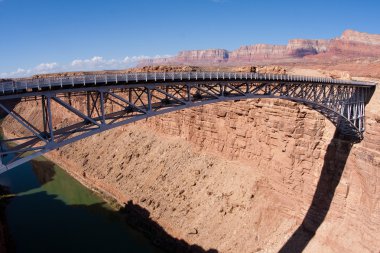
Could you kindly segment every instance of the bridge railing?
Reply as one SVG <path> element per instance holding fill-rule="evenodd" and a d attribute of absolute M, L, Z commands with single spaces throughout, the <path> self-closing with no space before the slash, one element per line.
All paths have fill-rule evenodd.
<path fill-rule="evenodd" d="M 129 83 L 155 81 L 171 81 L 194 80 L 240 80 L 277 81 L 300 82 L 305 82 L 339 84 L 366 86 L 373 86 L 373 83 L 327 78 L 305 76 L 267 73 L 261 74 L 257 73 L 231 72 L 149 72 L 151 73 L 141 72 L 137 73 L 116 74 L 96 75 L 88 75 L 76 76 L 60 77 L 29 79 L 16 79 L 12 81 L 2 82 L 0 84 L 0 92 L 5 93 L 21 91 L 31 89 L 35 89 L 46 88 L 81 85 L 92 84 L 92 85 L 114 83 L 120 83 L 118 82 Z"/>

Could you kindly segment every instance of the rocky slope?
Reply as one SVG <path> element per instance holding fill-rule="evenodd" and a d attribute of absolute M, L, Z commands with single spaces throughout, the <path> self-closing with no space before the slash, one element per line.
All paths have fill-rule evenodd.
<path fill-rule="evenodd" d="M 369 34 L 351 30 L 345 30 L 341 37 L 327 40 L 293 39 L 289 41 L 287 45 L 272 45 L 266 44 L 246 45 L 232 51 L 228 51 L 223 49 L 195 50 L 182 51 L 178 55 L 173 57 L 149 60 L 143 60 L 139 65 L 172 64 L 200 64 L 207 65 L 221 63 L 232 65 L 237 64 L 241 64 L 252 63 L 256 64 L 265 63 L 276 63 L 299 62 L 302 60 L 306 62 L 333 60 L 352 58 L 373 57 L 380 57 L 380 35 L 376 34 Z"/>
<path fill-rule="evenodd" d="M 305 247 L 305 252 L 377 252 L 380 248 L 380 144 L 380 120 L 378 113 L 380 106 L 380 90 L 378 89 L 367 109 L 367 128 L 365 141 L 352 147 L 347 143 L 333 139 L 334 127 L 322 116 L 316 112 L 296 103 L 278 100 L 261 100 L 226 102 L 168 114 L 99 134 L 52 152 L 48 156 L 89 187 L 96 188 L 114 197 L 122 204 L 130 201 L 149 211 L 151 219 L 157 222 L 172 236 L 200 246 L 205 249 L 215 249 L 219 252 L 277 252 L 282 248 L 284 252 L 297 252 Z M 36 102 L 28 102 L 17 105 L 17 112 L 33 121 L 40 117 L 36 109 Z M 6 135 L 24 133 L 9 118 L 2 124 Z M 57 122 L 65 124 L 75 119 L 56 108 Z M 291 69 L 296 74 L 307 70 Z M 81 106 L 81 101 L 73 100 L 74 105 Z M 327 73 L 317 72 L 323 76 Z"/>

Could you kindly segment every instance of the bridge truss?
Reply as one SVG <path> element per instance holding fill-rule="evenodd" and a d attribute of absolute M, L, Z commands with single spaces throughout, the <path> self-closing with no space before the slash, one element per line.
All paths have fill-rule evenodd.
<path fill-rule="evenodd" d="M 365 130 L 365 106 L 369 101 L 375 89 L 375 84 L 361 82 L 343 81 L 330 79 L 283 75 L 272 75 L 252 73 L 189 72 L 189 73 L 178 72 L 176 73 L 134 73 L 122 75 L 112 75 L 67 77 L 44 79 L 23 79 L 0 83 L 0 109 L 16 123 L 21 125 L 30 135 L 15 136 L 2 141 L 2 146 L 7 145 L 7 149 L 2 149 L 0 153 L 1 158 L 0 173 L 13 168 L 47 152 L 90 136 L 107 130 L 153 116 L 193 107 L 222 101 L 261 98 L 276 98 L 289 100 L 301 103 L 318 111 L 329 119 L 337 128 L 340 137 L 356 142 L 361 141 Z M 24 116 L 16 112 L 9 102 L 15 100 L 19 102 L 36 101 L 39 106 L 40 123 L 33 123 Z M 76 123 L 63 124 L 57 120 L 57 112 L 64 110 L 74 115 L 79 119 Z"/>

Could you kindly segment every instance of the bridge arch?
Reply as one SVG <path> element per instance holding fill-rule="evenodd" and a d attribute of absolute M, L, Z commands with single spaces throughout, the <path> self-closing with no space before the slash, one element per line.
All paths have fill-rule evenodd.
<path fill-rule="evenodd" d="M 362 140 L 365 129 L 365 106 L 369 101 L 375 89 L 375 85 L 371 83 L 344 81 L 329 79 L 283 75 L 262 75 L 255 73 L 246 73 L 194 72 L 180 73 L 134 73 L 123 75 L 115 75 L 68 77 L 45 79 L 22 79 L 4 83 L 0 83 L 0 90 L 3 94 L 0 98 L 0 109 L 11 117 L 30 132 L 30 136 L 9 139 L 2 141 L 6 143 L 17 141 L 18 145 L 8 150 L 1 150 L 0 154 L 1 158 L 7 155 L 15 156 L 10 162 L 2 163 L 0 173 L 15 167 L 45 153 L 90 136 L 123 125 L 158 115 L 203 105 L 226 101 L 265 98 L 284 99 L 303 104 L 321 113 L 335 125 L 341 138 L 349 139 L 353 142 L 358 142 Z M 9 107 L 6 102 L 17 98 L 22 101 L 35 100 L 41 101 L 41 127 L 37 127 Z M 51 108 L 53 103 L 81 118 L 80 122 L 58 129 L 54 124 L 54 112 Z M 86 106 L 76 106 L 71 103 L 71 97 L 78 97 Z M 109 110 L 110 103 L 116 110 Z"/>

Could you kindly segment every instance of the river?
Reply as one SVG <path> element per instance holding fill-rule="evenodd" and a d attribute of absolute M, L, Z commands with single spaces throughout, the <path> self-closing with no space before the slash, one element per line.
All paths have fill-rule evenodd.
<path fill-rule="evenodd" d="M 123 216 L 115 211 L 98 196 L 82 185 L 63 170 L 45 158 L 42 157 L 0 175 L 0 184 L 10 187 L 11 192 L 15 194 L 7 206 L 6 211 L 7 220 L 14 244 L 18 253 L 41 253 L 46 252 L 50 253 L 95 252 L 108 252 L 115 253 L 119 252 L 130 253 L 138 252 L 157 253 L 164 252 L 157 248 L 139 232 L 128 226 Z"/>

